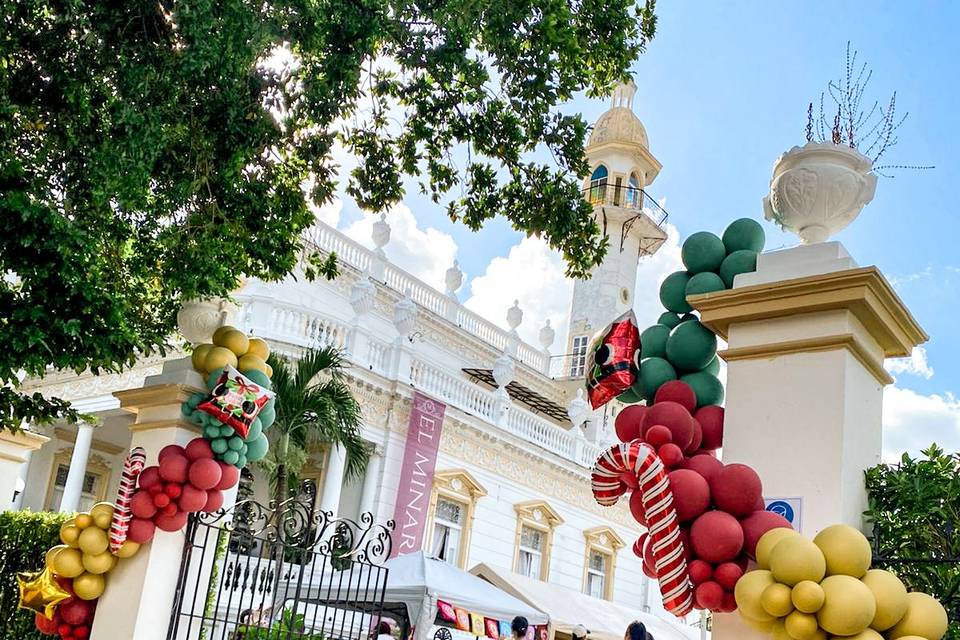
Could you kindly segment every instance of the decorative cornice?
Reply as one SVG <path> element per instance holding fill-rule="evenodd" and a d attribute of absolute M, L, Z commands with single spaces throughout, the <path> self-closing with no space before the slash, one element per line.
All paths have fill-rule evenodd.
<path fill-rule="evenodd" d="M 687 302 L 700 312 L 701 321 L 725 340 L 731 324 L 831 310 L 848 310 L 857 318 L 881 347 L 886 357 L 905 357 L 911 354 L 913 347 L 927 341 L 928 337 L 877 267 L 865 267 L 771 283 L 767 283 L 689 297 Z"/>
<path fill-rule="evenodd" d="M 466 500 L 470 500 L 487 495 L 487 491 L 467 469 L 450 469 L 435 472 L 434 477 L 434 486 L 443 488 L 461 496 Z"/>
<path fill-rule="evenodd" d="M 116 455 L 126 450 L 126 448 L 100 439 L 93 439 L 91 445 L 93 449 L 100 451 L 109 455 Z M 55 427 L 54 432 L 58 440 L 68 443 L 75 443 L 77 435 L 76 432 L 63 427 Z"/>
<path fill-rule="evenodd" d="M 204 390 L 187 385 L 168 383 L 113 392 L 120 401 L 122 409 L 134 413 L 138 413 L 140 409 L 184 403 L 193 393 L 202 392 Z"/>
<path fill-rule="evenodd" d="M 564 521 L 558 512 L 554 509 L 544 500 L 531 500 L 520 503 L 514 505 L 514 509 L 519 517 L 533 521 L 551 528 L 561 525 Z"/>
<path fill-rule="evenodd" d="M 26 461 L 25 454 L 40 449 L 50 438 L 32 431 L 24 430 L 14 433 L 7 430 L 0 430 L 0 459 L 8 460 L 17 463 L 22 463 Z"/>
<path fill-rule="evenodd" d="M 612 553 L 615 553 L 626 545 L 623 539 L 610 526 L 602 525 L 584 531 L 584 536 L 586 541 L 589 546 L 595 546 Z"/>

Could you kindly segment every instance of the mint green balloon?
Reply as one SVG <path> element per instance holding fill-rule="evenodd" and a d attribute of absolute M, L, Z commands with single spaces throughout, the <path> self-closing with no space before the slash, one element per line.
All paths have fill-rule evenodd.
<path fill-rule="evenodd" d="M 709 405 L 718 405 L 722 404 L 724 397 L 724 389 L 719 379 L 705 371 L 700 371 L 683 375 L 680 379 L 685 382 L 693 389 L 697 399 L 697 408 Z"/>
<path fill-rule="evenodd" d="M 677 313 L 685 313 L 691 311 L 692 307 L 686 302 L 686 286 L 690 278 L 690 274 L 685 271 L 677 271 L 667 276 L 661 285 L 659 291 L 659 296 L 662 304 L 668 310 Z"/>
<path fill-rule="evenodd" d="M 641 358 L 658 357 L 662 358 L 666 356 L 666 342 L 670 332 L 669 328 L 661 324 L 657 324 L 649 327 L 642 332 L 641 337 Z"/>
<path fill-rule="evenodd" d="M 268 376 L 263 372 L 257 369 L 249 369 L 251 370 L 242 371 L 241 373 L 253 382 L 269 390 L 272 390 L 272 384 Z"/>
<path fill-rule="evenodd" d="M 211 440 L 210 443 L 211 449 L 217 454 L 224 454 L 228 449 L 227 439 L 220 437 Z"/>
<path fill-rule="evenodd" d="M 227 445 L 230 450 L 239 451 L 242 449 L 244 443 L 242 438 L 238 435 L 234 435 L 227 440 Z"/>
<path fill-rule="evenodd" d="M 657 323 L 672 329 L 678 325 L 682 321 L 678 314 L 668 311 L 666 311 L 659 316 Z"/>
<path fill-rule="evenodd" d="M 205 438 L 212 441 L 213 440 L 219 438 L 219 426 L 211 426 L 207 425 L 209 426 L 204 427 L 203 434 Z"/>
<path fill-rule="evenodd" d="M 207 389 L 211 391 L 213 390 L 219 380 L 220 377 L 224 370 L 223 368 L 219 368 L 209 373 L 207 380 Z"/>
<path fill-rule="evenodd" d="M 687 296 L 716 292 L 725 290 L 726 286 L 722 278 L 714 272 L 702 272 L 691 277 L 687 284 L 685 291 Z"/>
<path fill-rule="evenodd" d="M 237 468 L 242 469 L 246 466 L 248 462 L 248 458 L 242 453 L 240 453 L 237 460 L 234 464 Z"/>
<path fill-rule="evenodd" d="M 273 400 L 272 399 L 266 403 L 259 413 L 258 418 L 261 422 L 263 429 L 266 430 L 275 423 L 276 414 Z"/>
<path fill-rule="evenodd" d="M 696 274 L 704 272 L 716 272 L 726 255 L 726 251 L 723 241 L 713 233 L 703 231 L 692 234 L 684 242 L 681 249 L 681 257 L 684 265 L 691 274 Z"/>
<path fill-rule="evenodd" d="M 262 424 L 259 418 L 255 418 L 252 422 L 249 428 L 247 436 L 243 439 L 248 442 L 257 438 L 263 433 Z"/>
<path fill-rule="evenodd" d="M 666 382 L 677 378 L 677 373 L 673 366 L 666 359 L 655 357 L 642 360 L 640 364 L 639 379 L 635 386 L 639 385 L 639 389 L 640 393 L 644 399 L 649 401 L 653 399 L 657 390 L 660 386 Z"/>
<path fill-rule="evenodd" d="M 194 408 L 207 397 L 207 394 L 196 392 L 191 394 L 188 398 L 186 402 L 191 408 Z"/>
<path fill-rule="evenodd" d="M 236 465 L 239 460 L 240 455 L 237 451 L 233 450 L 229 450 L 224 453 L 223 452 L 222 461 L 228 464 Z"/>
<path fill-rule="evenodd" d="M 261 459 L 266 456 L 269 446 L 266 436 L 261 434 L 261 436 L 247 443 L 246 459 L 250 461 L 256 461 Z"/>
<path fill-rule="evenodd" d="M 756 266 L 758 254 L 756 252 L 748 250 L 737 250 L 727 256 L 724 260 L 720 267 L 719 274 L 727 288 L 732 288 L 735 276 L 744 273 L 751 273 L 756 271 Z"/>
<path fill-rule="evenodd" d="M 228 425 L 222 424 L 219 428 L 220 436 L 226 438 L 232 436 L 234 433 L 234 428 Z"/>
<path fill-rule="evenodd" d="M 762 226 L 754 220 L 749 218 L 742 218 L 732 222 L 723 233 L 722 241 L 728 255 L 741 250 L 747 250 L 758 253 L 763 250 L 765 242 L 765 233 Z"/>
<path fill-rule="evenodd" d="M 691 320 L 680 324 L 671 332 L 666 344 L 667 359 L 677 370 L 686 371 L 698 371 L 706 367 L 716 355 L 717 343 L 715 335 L 700 322 Z"/>

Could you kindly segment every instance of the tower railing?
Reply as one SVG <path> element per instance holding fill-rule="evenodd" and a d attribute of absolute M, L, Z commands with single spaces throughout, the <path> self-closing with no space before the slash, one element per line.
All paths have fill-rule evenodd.
<path fill-rule="evenodd" d="M 592 181 L 589 187 L 584 190 L 585 198 L 591 205 L 610 205 L 642 212 L 651 218 L 658 226 L 662 226 L 667 220 L 668 214 L 657 202 L 657 201 L 641 188 L 633 186 L 610 184 L 606 178 Z"/>

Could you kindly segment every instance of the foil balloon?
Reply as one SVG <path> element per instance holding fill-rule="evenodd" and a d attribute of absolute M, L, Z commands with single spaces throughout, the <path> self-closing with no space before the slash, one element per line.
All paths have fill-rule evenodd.
<path fill-rule="evenodd" d="M 595 337 L 590 347 L 586 371 L 586 388 L 592 406 L 595 410 L 630 388 L 637 381 L 640 349 L 640 336 L 634 312 L 630 310 L 618 318 Z"/>
<path fill-rule="evenodd" d="M 49 619 L 53 619 L 55 610 L 58 604 L 71 597 L 70 593 L 59 585 L 47 567 L 43 571 L 18 573 L 16 578 L 19 590 L 19 607 L 38 613 Z"/>

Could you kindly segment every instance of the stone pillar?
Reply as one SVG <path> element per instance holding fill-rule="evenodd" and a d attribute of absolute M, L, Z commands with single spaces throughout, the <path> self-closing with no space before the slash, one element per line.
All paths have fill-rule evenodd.
<path fill-rule="evenodd" d="M 16 434 L 5 430 L 0 430 L 0 510 L 8 510 L 13 504 L 18 480 L 24 467 L 28 461 L 30 453 L 38 449 L 50 439 L 47 437 L 30 431 L 24 430 Z"/>
<path fill-rule="evenodd" d="M 79 503 L 82 492 L 83 483 L 93 438 L 94 426 L 86 422 L 77 422 L 77 434 L 71 458 L 69 469 L 62 496 L 59 509 L 60 513 L 72 513 L 78 511 Z"/>
<path fill-rule="evenodd" d="M 377 513 L 377 495 L 380 484 L 383 459 L 383 451 L 376 446 L 370 455 L 363 483 L 360 505 L 360 514 L 370 512 L 376 520 Z"/>
<path fill-rule="evenodd" d="M 140 552 L 133 558 L 120 562 L 110 575 L 106 590 L 100 600 L 91 635 L 91 640 L 111 640 L 118 638 L 133 640 L 166 640 L 184 550 L 185 534 L 183 530 L 171 533 L 158 530 L 152 542 L 142 546 Z M 200 375 L 191 368 L 190 357 L 165 363 L 161 374 L 147 378 L 143 387 L 114 393 L 123 409 L 137 416 L 129 428 L 132 434 L 131 446 L 145 448 L 148 465 L 156 464 L 159 451 L 168 444 L 185 445 L 199 434 L 199 430 L 182 418 L 181 405 L 193 392 L 205 389 Z M 184 602 L 193 603 L 193 610 L 198 613 L 204 606 L 213 554 L 207 553 L 202 567 L 198 557 L 189 570 L 191 577 L 185 587 Z M 236 486 L 224 494 L 224 508 L 229 509 L 236 499 Z"/>
<path fill-rule="evenodd" d="M 334 518 L 338 515 L 343 484 L 346 459 L 345 450 L 340 446 L 331 446 L 324 475 L 324 484 L 320 495 L 319 510 L 331 513 Z"/>
<path fill-rule="evenodd" d="M 728 364 L 723 461 L 750 464 L 762 478 L 765 498 L 797 498 L 802 501 L 799 529 L 809 538 L 828 525 L 842 523 L 862 528 L 861 514 L 866 505 L 863 471 L 881 461 L 883 387 L 893 381 L 882 366 L 885 357 L 904 357 L 928 338 L 876 267 L 857 268 L 838 242 L 805 246 L 761 255 L 755 273 L 737 276 L 733 290 L 690 297 L 689 302 L 700 311 L 702 321 L 729 344 L 720 355 Z M 714 618 L 714 639 L 719 640 L 767 637 L 746 629 L 737 614 L 718 615 Z"/>
<path fill-rule="evenodd" d="M 493 365 L 492 374 L 497 385 L 495 392 L 495 421 L 498 426 L 505 426 L 508 413 L 512 405 L 512 401 L 507 388 L 510 383 L 515 379 L 515 366 L 513 358 L 504 352 L 495 360 Z"/>
<path fill-rule="evenodd" d="M 391 378 L 405 384 L 411 384 L 411 368 L 414 356 L 414 348 L 411 337 L 417 326 L 418 309 L 416 303 L 412 300 L 409 288 L 405 293 L 405 297 L 394 304 L 394 311 L 393 322 L 398 334 L 394 342 L 391 370 Z"/>

